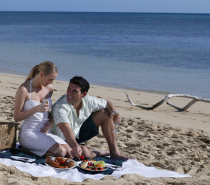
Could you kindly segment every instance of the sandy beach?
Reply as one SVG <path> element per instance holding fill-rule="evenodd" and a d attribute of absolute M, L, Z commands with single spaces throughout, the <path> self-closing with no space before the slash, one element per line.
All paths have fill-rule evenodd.
<path fill-rule="evenodd" d="M 168 94 L 161 92 L 148 92 L 137 90 L 121 89 L 106 87 L 91 85 L 89 95 L 97 96 L 112 101 L 116 106 L 118 111 L 122 117 L 122 122 L 116 127 L 120 131 L 117 135 L 117 140 L 120 150 L 123 154 L 135 156 L 137 160 L 145 165 L 191 175 L 193 177 L 185 178 L 147 178 L 134 174 L 124 175 L 119 178 L 111 176 L 107 176 L 101 180 L 86 179 L 83 183 L 73 183 L 69 181 L 50 177 L 34 177 L 24 172 L 19 171 L 14 167 L 10 167 L 0 164 L 0 185 L 12 184 L 14 185 L 53 184 L 143 184 L 151 184 L 160 185 L 164 184 L 177 185 L 205 185 L 209 184 L 210 178 L 210 164 L 209 160 L 210 154 L 210 103 L 198 102 L 188 109 L 188 111 L 180 112 L 165 103 L 153 110 L 146 110 L 136 107 L 130 105 L 125 94 L 128 94 L 133 102 L 145 106 L 152 106 L 163 98 Z M 14 121 L 13 116 L 14 97 L 17 89 L 26 77 L 12 74 L 0 73 L 0 113 L 1 111 L 0 121 L 5 121 L 7 122 Z M 65 94 L 67 88 L 68 82 L 55 80 L 54 85 L 55 90 L 51 100 L 55 102 L 61 95 Z M 108 147 L 104 138 L 101 133 L 98 136 L 90 140 L 87 145 L 98 150 L 107 150 Z M 176 98 L 169 99 L 169 102 L 183 108 L 190 100 L 186 98 Z"/>

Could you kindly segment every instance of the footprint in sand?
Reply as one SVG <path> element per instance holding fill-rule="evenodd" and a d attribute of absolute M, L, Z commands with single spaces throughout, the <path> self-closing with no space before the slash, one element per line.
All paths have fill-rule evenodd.
<path fill-rule="evenodd" d="M 128 133 L 132 133 L 134 131 L 130 129 L 127 129 L 126 132 Z"/>

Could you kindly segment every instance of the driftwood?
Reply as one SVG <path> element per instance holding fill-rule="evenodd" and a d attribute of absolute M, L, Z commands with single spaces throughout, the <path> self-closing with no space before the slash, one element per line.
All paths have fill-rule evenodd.
<path fill-rule="evenodd" d="M 199 101 L 206 102 L 206 103 L 210 103 L 210 99 L 194 96 L 189 95 L 185 94 L 170 94 L 166 96 L 161 100 L 152 106 L 151 107 L 147 107 L 140 105 L 135 104 L 133 103 L 127 93 L 126 95 L 129 102 L 132 106 L 140 107 L 140 108 L 148 110 L 152 110 L 158 107 L 162 104 L 167 100 L 170 98 L 175 97 L 181 97 L 190 98 L 192 99 L 187 105 L 182 108 L 176 106 L 168 102 L 166 103 L 169 105 L 173 107 L 179 111 L 185 111 L 195 103 Z"/>

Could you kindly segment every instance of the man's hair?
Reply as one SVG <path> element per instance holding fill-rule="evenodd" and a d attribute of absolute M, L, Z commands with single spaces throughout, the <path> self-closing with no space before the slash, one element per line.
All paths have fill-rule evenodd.
<path fill-rule="evenodd" d="M 74 76 L 71 80 L 70 78 L 70 83 L 78 85 L 81 87 L 81 93 L 88 92 L 88 91 L 90 87 L 89 82 L 84 78 L 80 76 Z"/>

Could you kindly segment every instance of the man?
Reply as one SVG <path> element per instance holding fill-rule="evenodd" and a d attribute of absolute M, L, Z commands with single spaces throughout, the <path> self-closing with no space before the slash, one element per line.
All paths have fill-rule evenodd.
<path fill-rule="evenodd" d="M 109 152 L 102 152 L 101 155 L 110 155 L 111 158 L 133 158 L 125 156 L 120 153 L 116 143 L 116 140 L 114 131 L 113 116 L 115 117 L 115 120 L 119 122 L 120 116 L 116 111 L 115 106 L 109 101 L 95 97 L 87 95 L 88 91 L 90 87 L 88 81 L 82 77 L 75 76 L 71 79 L 67 90 L 67 94 L 64 95 L 54 104 L 51 112 L 54 119 L 54 125 L 51 130 L 52 133 L 59 136 L 64 139 L 68 143 L 72 150 L 71 152 L 73 157 L 79 158 L 82 154 L 87 156 L 91 156 L 87 152 L 87 150 L 83 148 L 79 144 L 88 140 L 97 135 L 99 127 L 100 125 L 105 138 L 108 144 L 109 148 Z"/>

